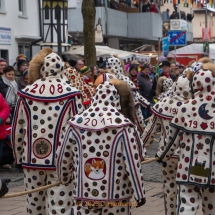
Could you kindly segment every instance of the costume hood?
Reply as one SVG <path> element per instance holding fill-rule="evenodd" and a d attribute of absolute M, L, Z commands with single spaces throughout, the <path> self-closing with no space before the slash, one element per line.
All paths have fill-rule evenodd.
<path fill-rule="evenodd" d="M 197 133 L 214 134 L 215 128 L 214 116 L 215 98 L 214 86 L 215 84 L 215 73 L 213 73 L 209 70 L 200 69 L 199 71 L 194 74 L 192 85 L 194 93 L 194 99 L 190 99 L 185 102 L 180 108 L 178 114 L 172 121 L 172 126 L 181 128 L 182 130 L 193 133 Z"/>
<path fill-rule="evenodd" d="M 93 98 L 92 105 L 86 110 L 81 114 L 79 114 L 69 120 L 69 123 L 74 126 L 78 128 L 86 130 L 97 131 L 102 130 L 109 127 L 122 127 L 129 124 L 133 125 L 128 118 L 126 118 L 117 110 L 121 110 L 120 103 L 120 96 L 113 84 L 109 82 L 105 82 L 101 84 L 96 88 L 96 92 Z"/>
<path fill-rule="evenodd" d="M 191 98 L 191 83 L 189 79 L 188 79 L 186 75 L 181 75 L 176 82 L 175 81 L 172 87 L 172 95 L 168 97 L 166 97 L 162 99 L 157 103 L 153 106 L 152 111 L 155 115 L 157 115 L 162 118 L 165 119 L 171 120 L 178 112 L 178 110 L 184 101 Z"/>
<path fill-rule="evenodd" d="M 107 62 L 106 67 L 112 71 L 113 71 L 113 72 L 117 79 L 125 81 L 130 87 L 132 90 L 136 90 L 136 88 L 135 84 L 131 81 L 129 77 L 125 76 L 124 73 L 121 63 L 119 59 L 115 57 L 110 57 L 112 58 L 108 58 Z"/>
<path fill-rule="evenodd" d="M 158 99 L 161 99 L 167 96 L 167 93 L 171 87 L 173 83 L 172 79 L 168 78 L 164 76 L 163 76 L 159 78 L 157 83 L 156 94 L 158 97 Z"/>

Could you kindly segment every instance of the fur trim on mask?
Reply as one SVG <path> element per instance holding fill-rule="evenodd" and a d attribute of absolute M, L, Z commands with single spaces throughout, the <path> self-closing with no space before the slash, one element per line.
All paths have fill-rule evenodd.
<path fill-rule="evenodd" d="M 195 73 L 191 70 L 187 70 L 185 73 L 186 76 L 189 81 L 192 81 L 194 74 Z"/>
<path fill-rule="evenodd" d="M 215 65 L 213 63 L 209 62 L 208 63 L 202 64 L 202 69 L 205 70 L 210 70 L 213 74 L 214 77 L 215 73 Z"/>
<path fill-rule="evenodd" d="M 121 113 L 127 118 L 134 124 L 135 124 L 135 116 L 134 101 L 133 94 L 129 85 L 125 82 L 120 80 L 114 79 L 112 79 L 111 82 L 117 90 L 120 96 Z"/>
<path fill-rule="evenodd" d="M 203 63 L 203 64 L 211 62 L 209 63 L 212 63 L 211 59 L 207 57 L 202 57 L 204 58 L 201 58 L 197 61 L 202 63 Z"/>
<path fill-rule="evenodd" d="M 40 70 L 44 63 L 44 58 L 48 55 L 54 51 L 50 48 L 45 48 L 41 50 L 40 50 L 38 54 L 34 56 L 32 60 L 31 60 L 29 65 L 28 82 L 29 84 L 33 84 L 36 80 L 40 79 L 41 75 L 40 74 Z"/>
<path fill-rule="evenodd" d="M 156 96 L 159 96 L 163 91 L 163 83 L 165 79 L 168 79 L 164 76 L 160 77 L 159 77 L 157 82 L 156 91 Z"/>
<path fill-rule="evenodd" d="M 194 60 L 190 61 L 187 65 L 186 68 L 193 66 L 191 65 L 196 61 Z"/>

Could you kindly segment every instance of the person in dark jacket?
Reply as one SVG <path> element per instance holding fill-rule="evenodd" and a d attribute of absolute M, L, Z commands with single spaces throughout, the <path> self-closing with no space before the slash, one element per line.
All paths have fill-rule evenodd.
<path fill-rule="evenodd" d="M 152 83 L 149 75 L 150 69 L 149 65 L 146 64 L 142 66 L 142 69 L 138 77 L 139 92 L 141 96 L 143 96 L 146 100 L 152 104 L 153 104 L 153 97 L 154 95 L 152 93 Z M 147 119 L 150 115 L 150 110 L 147 108 L 141 107 L 142 112 L 144 120 L 145 119 Z"/>
<path fill-rule="evenodd" d="M 157 75 L 155 76 L 152 88 L 152 95 L 154 95 L 155 97 L 156 93 L 157 81 L 159 77 L 166 76 L 167 78 L 171 78 L 173 81 L 174 82 L 177 78 L 178 77 L 172 74 L 171 73 L 170 63 L 167 61 L 163 61 L 163 62 L 159 64 L 159 68 L 163 69 L 161 70 L 163 71 L 159 74 L 161 75 Z"/>
<path fill-rule="evenodd" d="M 0 198 L 4 196 L 8 191 L 8 189 L 7 184 L 12 181 L 9 179 L 1 179 L 0 182 Z"/>

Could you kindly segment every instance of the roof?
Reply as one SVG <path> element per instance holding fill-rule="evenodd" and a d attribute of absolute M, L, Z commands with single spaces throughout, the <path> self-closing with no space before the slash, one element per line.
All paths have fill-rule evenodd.
<path fill-rule="evenodd" d="M 127 61 L 131 60 L 135 60 L 135 59 L 139 61 L 150 61 L 150 57 L 151 56 L 147 55 L 136 53 L 120 50 L 111 48 L 107 46 L 96 46 L 96 56 L 98 61 L 102 58 L 104 59 L 108 57 L 112 56 L 115 54 L 117 54 L 120 59 Z M 74 54 L 84 56 L 84 46 L 71 46 L 69 51 L 67 51 L 71 54 Z"/>

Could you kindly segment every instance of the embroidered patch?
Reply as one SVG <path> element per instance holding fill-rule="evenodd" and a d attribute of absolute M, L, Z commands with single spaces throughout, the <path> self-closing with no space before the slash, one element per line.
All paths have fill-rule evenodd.
<path fill-rule="evenodd" d="M 92 158 L 88 159 L 85 163 L 85 174 L 87 178 L 94 180 L 99 180 L 104 178 L 106 174 L 106 164 L 104 160 L 100 158 Z"/>
<path fill-rule="evenodd" d="M 36 157 L 41 158 L 45 158 L 49 156 L 52 150 L 52 146 L 50 142 L 48 140 L 41 138 L 39 139 L 38 139 L 34 142 L 33 147 L 33 152 Z"/>

